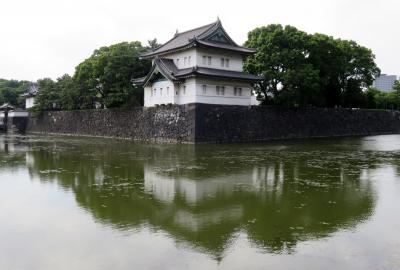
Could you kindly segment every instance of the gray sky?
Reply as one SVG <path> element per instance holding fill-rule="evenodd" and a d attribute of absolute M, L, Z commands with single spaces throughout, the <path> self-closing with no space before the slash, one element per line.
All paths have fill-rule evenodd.
<path fill-rule="evenodd" d="M 96 48 L 124 41 L 140 40 L 144 43 L 153 38 L 157 38 L 159 42 L 164 42 L 171 38 L 177 29 L 182 31 L 213 22 L 219 16 L 226 30 L 237 43 L 244 43 L 248 32 L 256 27 L 273 23 L 288 24 L 310 33 L 318 32 L 345 39 L 352 39 L 374 51 L 377 62 L 383 73 L 400 75 L 400 60 L 399 56 L 400 40 L 399 30 L 400 24 L 400 0 L 258 0 L 237 1 L 231 0 L 206 0 L 196 1 L 160 0 L 143 1 L 125 0 L 0 0 L 0 78 L 35 80 L 45 77 L 57 78 L 65 73 L 72 74 L 76 65 L 89 56 Z"/>

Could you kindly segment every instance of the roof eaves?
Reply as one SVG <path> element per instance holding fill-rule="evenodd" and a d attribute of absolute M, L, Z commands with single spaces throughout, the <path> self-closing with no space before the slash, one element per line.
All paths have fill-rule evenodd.
<path fill-rule="evenodd" d="M 212 28 L 220 22 L 218 21 L 213 23 L 202 26 L 189 30 L 180 33 L 176 33 L 173 38 L 172 38 L 162 45 L 148 52 L 144 53 L 139 56 L 142 60 L 143 59 L 149 58 L 155 55 L 163 54 L 184 48 L 191 43 L 191 39 L 196 36 L 202 35 L 206 32 L 207 32 Z M 166 50 L 161 49 L 166 46 L 183 35 L 192 32 L 194 32 L 205 27 L 205 29 L 203 32 L 199 33 L 196 34 L 198 35 L 194 35 L 188 39 L 188 43 L 184 44 L 180 46 L 171 48 Z"/>
<path fill-rule="evenodd" d="M 253 54 L 257 52 L 255 49 L 238 46 L 234 46 L 222 44 L 201 40 L 196 41 L 201 45 L 206 46 L 228 50 L 239 52 L 246 54 Z"/>
<path fill-rule="evenodd" d="M 178 79 L 179 78 L 196 75 L 208 76 L 211 77 L 226 78 L 239 80 L 252 81 L 262 81 L 263 77 L 258 76 L 242 72 L 229 71 L 216 69 L 212 69 L 199 67 L 193 67 L 195 68 L 191 68 L 183 70 L 178 74 L 176 75 Z"/>
<path fill-rule="evenodd" d="M 178 51 L 183 50 L 190 48 L 194 46 L 194 42 L 193 41 L 189 41 L 191 42 L 182 46 L 178 47 L 163 51 L 157 52 L 152 52 L 144 54 L 139 55 L 139 59 L 147 59 L 151 58 L 155 56 L 161 56 L 169 53 Z"/>

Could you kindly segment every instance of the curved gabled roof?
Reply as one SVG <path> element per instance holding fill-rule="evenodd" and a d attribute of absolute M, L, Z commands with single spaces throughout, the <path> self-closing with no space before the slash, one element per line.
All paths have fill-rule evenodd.
<path fill-rule="evenodd" d="M 20 96 L 24 97 L 33 97 L 37 95 L 39 91 L 39 85 L 36 83 L 32 83 L 31 81 L 28 88 L 26 93 L 25 91 L 25 93 Z"/>
<path fill-rule="evenodd" d="M 155 74 L 161 73 L 164 77 L 171 81 L 178 81 L 179 79 L 175 77 L 175 75 L 178 71 L 178 70 L 172 59 L 166 59 L 158 58 L 159 57 L 155 58 L 154 63 L 150 71 L 147 76 L 140 78 L 132 80 L 133 84 L 138 85 L 145 85 L 153 78 Z"/>
<path fill-rule="evenodd" d="M 172 59 L 168 59 L 156 57 L 153 65 L 148 75 L 144 77 L 132 80 L 133 84 L 140 85 L 147 85 L 156 74 L 160 73 L 167 79 L 174 82 L 179 82 L 188 77 L 195 76 L 203 76 L 236 80 L 242 81 L 255 82 L 263 80 L 263 78 L 259 76 L 254 75 L 243 72 L 209 68 L 195 66 L 190 68 L 182 69 L 178 69 L 174 63 Z"/>
<path fill-rule="evenodd" d="M 148 52 L 141 55 L 141 58 L 151 58 L 175 51 L 184 49 L 192 47 L 198 44 L 208 47 L 212 47 L 234 51 L 245 54 L 251 54 L 256 52 L 255 50 L 238 46 L 229 36 L 223 27 L 221 21 L 218 19 L 216 22 L 180 33 L 176 33 L 174 37 L 170 40 L 164 44 L 153 50 Z"/>

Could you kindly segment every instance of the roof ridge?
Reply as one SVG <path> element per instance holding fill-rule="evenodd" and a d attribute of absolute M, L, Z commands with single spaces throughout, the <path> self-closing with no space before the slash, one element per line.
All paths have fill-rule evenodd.
<path fill-rule="evenodd" d="M 219 21 L 214 22 L 209 24 L 207 24 L 202 26 L 187 30 L 182 32 L 178 32 L 177 35 L 185 34 L 186 33 L 200 29 L 206 27 L 210 27 L 216 24 Z M 207 31 L 208 29 L 203 32 L 203 33 Z"/>
<path fill-rule="evenodd" d="M 173 71 L 167 66 L 166 65 L 164 62 L 165 59 L 168 59 L 166 58 L 158 58 L 159 62 L 159 64 L 163 66 L 163 68 L 164 68 L 170 73 L 173 75 Z"/>
<path fill-rule="evenodd" d="M 174 40 L 179 36 L 186 33 L 197 30 L 203 28 L 208 27 L 207 29 L 203 31 L 200 35 L 204 34 L 206 32 L 213 26 L 219 23 L 220 22 L 218 19 L 217 21 L 209 24 L 205 25 L 192 29 L 180 33 L 176 33 L 171 39 L 157 47 L 153 49 L 151 49 L 151 52 L 154 52 L 161 48 L 166 46 L 168 44 Z"/>

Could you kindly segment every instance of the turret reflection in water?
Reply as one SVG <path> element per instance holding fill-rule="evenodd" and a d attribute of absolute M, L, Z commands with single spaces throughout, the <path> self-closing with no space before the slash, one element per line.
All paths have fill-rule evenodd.
<path fill-rule="evenodd" d="M 64 188 L 73 191 L 79 204 L 103 224 L 121 230 L 131 230 L 145 226 L 166 232 L 179 243 L 195 247 L 219 259 L 238 234 L 245 233 L 254 245 L 267 252 L 294 252 L 297 242 L 326 236 L 338 230 L 353 227 L 367 219 L 373 210 L 375 198 L 372 186 L 367 177 L 369 170 L 368 156 L 348 156 L 345 151 L 331 152 L 332 149 L 317 150 L 309 145 L 288 147 L 235 145 L 225 146 L 190 145 L 174 146 L 141 146 L 124 142 L 114 142 L 99 140 L 78 141 L 70 139 L 64 142 L 57 140 L 50 142 L 31 142 L 31 151 L 27 153 L 26 158 L 30 173 L 38 175 L 42 181 L 55 181 Z"/>

